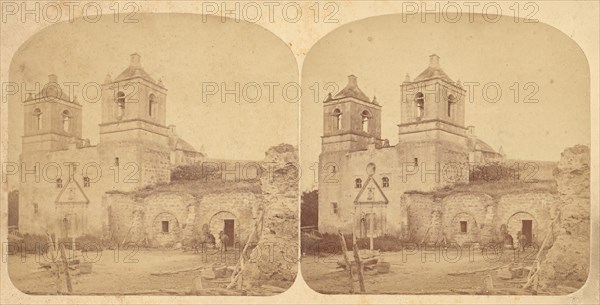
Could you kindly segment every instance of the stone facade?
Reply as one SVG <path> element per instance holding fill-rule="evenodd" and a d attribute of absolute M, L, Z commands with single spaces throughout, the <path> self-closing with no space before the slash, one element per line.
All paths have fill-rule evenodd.
<path fill-rule="evenodd" d="M 502 195 L 498 199 L 484 193 L 458 193 L 439 198 L 432 194 L 404 194 L 401 199 L 403 207 L 400 219 L 402 224 L 397 226 L 393 223 L 388 223 L 388 229 L 392 232 L 399 230 L 403 233 L 402 236 L 415 242 L 443 242 L 445 237 L 446 242 L 454 242 L 461 245 L 475 243 L 483 245 L 498 241 L 501 226 L 506 225 L 509 233 L 516 240 L 517 233 L 523 230 L 523 222 L 532 221 L 530 241 L 539 245 L 548 231 L 551 220 L 552 208 L 559 202 L 557 197 L 554 193 L 537 191 Z"/>
<path fill-rule="evenodd" d="M 245 243 L 254 222 L 254 207 L 263 202 L 262 197 L 252 193 L 239 193 L 235 192 L 219 194 L 209 194 L 199 199 L 186 192 L 165 191 L 153 193 L 144 198 L 140 198 L 133 194 L 106 194 L 104 198 L 104 205 L 110 207 L 109 230 L 113 238 L 119 241 L 125 241 L 152 247 L 172 247 L 179 243 L 189 245 L 193 239 L 200 237 L 204 225 L 208 227 L 211 234 L 216 237 L 224 228 L 225 221 L 231 221 L 233 225 L 233 232 L 229 239 L 231 243 Z"/>
<path fill-rule="evenodd" d="M 428 192 L 458 183 L 469 183 L 469 162 L 483 163 L 502 159 L 502 155 L 474 136 L 472 127 L 465 127 L 465 92 L 460 81 L 453 82 L 440 67 L 438 55 L 430 55 L 430 66 L 412 81 L 408 76 L 402 83 L 400 95 L 401 121 L 398 127 L 398 145 L 390 146 L 388 139 L 381 139 L 381 107 L 376 98 L 371 99 L 358 88 L 356 76 L 349 76 L 348 85 L 335 95 L 331 95 L 325 100 L 323 109 L 324 127 L 319 175 L 319 231 L 335 233 L 340 230 L 360 236 L 405 235 L 410 234 L 409 221 L 402 214 L 418 212 L 404 210 L 408 207 L 402 202 L 403 194 L 408 191 Z M 429 214 L 419 225 L 431 222 Z M 439 209 L 439 213 L 452 212 Z"/>
<path fill-rule="evenodd" d="M 160 80 L 155 80 L 143 70 L 139 54 L 132 54 L 130 66 L 113 79 L 108 75 L 102 85 L 102 117 L 100 127 L 100 142 L 96 145 L 91 145 L 89 140 L 82 138 L 82 106 L 75 97 L 71 97 L 61 88 L 55 75 L 49 75 L 49 81 L 38 94 L 28 96 L 24 103 L 24 133 L 20 158 L 22 173 L 19 188 L 19 230 L 24 233 L 55 233 L 59 236 L 72 238 L 88 234 L 104 237 L 110 224 L 116 222 L 108 220 L 120 207 L 113 209 L 110 217 L 112 196 L 106 196 L 106 192 L 129 192 L 154 185 L 170 183 L 171 167 L 201 160 L 206 157 L 174 134 L 174 127 L 166 127 L 166 89 Z"/>

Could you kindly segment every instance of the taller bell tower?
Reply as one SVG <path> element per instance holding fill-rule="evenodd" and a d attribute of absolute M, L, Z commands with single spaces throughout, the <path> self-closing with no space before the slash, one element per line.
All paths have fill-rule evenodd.
<path fill-rule="evenodd" d="M 439 55 L 434 54 L 430 56 L 429 66 L 412 81 L 407 75 L 401 86 L 401 121 L 399 125 L 399 132 L 400 142 L 415 138 L 420 141 L 420 136 L 415 133 L 426 133 L 431 135 L 433 131 L 440 131 L 449 134 L 453 134 L 462 137 L 466 137 L 465 116 L 465 107 L 464 98 L 466 90 L 462 88 L 460 81 L 454 82 L 441 68 Z"/>
<path fill-rule="evenodd" d="M 127 179 L 126 183 L 118 183 L 114 187 L 124 191 L 159 183 L 170 182 L 170 157 L 168 129 L 165 125 L 166 117 L 166 95 L 167 91 L 161 80 L 157 81 L 153 78 L 142 68 L 140 55 L 135 53 L 130 56 L 130 65 L 113 80 L 108 74 L 102 88 L 102 118 L 100 126 L 100 140 L 98 147 L 102 163 L 107 168 L 117 168 L 123 179 Z"/>
<path fill-rule="evenodd" d="M 168 145 L 168 130 L 166 126 L 166 97 L 167 89 L 163 86 L 162 81 L 156 81 L 142 68 L 140 55 L 135 53 L 130 56 L 130 65 L 113 80 L 108 75 L 102 87 L 102 121 L 100 125 L 100 142 L 109 142 L 135 139 L 140 141 L 151 142 L 162 145 Z"/>

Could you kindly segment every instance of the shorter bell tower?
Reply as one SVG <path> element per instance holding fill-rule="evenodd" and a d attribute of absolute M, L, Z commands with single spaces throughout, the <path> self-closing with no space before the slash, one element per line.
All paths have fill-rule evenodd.
<path fill-rule="evenodd" d="M 26 153 L 40 151 L 55 151 L 68 149 L 71 143 L 79 143 L 82 135 L 82 105 L 77 101 L 76 97 L 72 98 L 61 88 L 56 75 L 51 74 L 48 81 L 37 95 L 29 95 L 23 104 L 24 110 L 24 135 L 22 139 L 22 152 Z"/>
<path fill-rule="evenodd" d="M 350 74 L 346 87 L 339 92 L 334 97 L 330 94 L 324 102 L 323 111 L 323 120 L 324 132 L 322 138 L 322 152 L 347 151 L 352 151 L 365 149 L 371 139 L 381 140 L 381 107 L 378 103 L 375 96 L 372 100 L 367 97 L 358 86 L 356 76 Z"/>

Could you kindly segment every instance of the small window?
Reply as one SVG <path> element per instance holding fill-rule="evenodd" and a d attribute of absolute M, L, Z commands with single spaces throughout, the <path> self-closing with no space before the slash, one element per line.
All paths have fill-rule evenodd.
<path fill-rule="evenodd" d="M 382 180 L 382 187 L 384 188 L 388 188 L 389 186 L 389 178 L 387 177 L 383 177 Z"/>
<path fill-rule="evenodd" d="M 56 187 L 58 188 L 62 188 L 63 186 L 63 182 L 61 178 L 57 178 L 59 179 L 56 179 Z"/>
<path fill-rule="evenodd" d="M 69 131 L 70 133 L 70 120 L 71 116 L 69 111 L 68 110 L 64 110 L 62 114 L 62 117 L 63 131 L 68 133 Z"/>
<path fill-rule="evenodd" d="M 119 166 L 119 157 L 115 157 L 114 161 L 114 165 L 117 166 Z"/>
<path fill-rule="evenodd" d="M 337 167 L 334 165 L 330 167 L 332 168 L 331 173 L 337 173 Z"/>
<path fill-rule="evenodd" d="M 416 116 L 417 118 L 421 118 L 423 117 L 425 112 L 424 95 L 424 94 L 420 92 L 418 93 L 417 93 L 415 97 L 416 109 Z"/>
<path fill-rule="evenodd" d="M 125 95 L 123 92 L 119 91 L 117 94 L 117 117 L 121 117 L 124 115 L 125 111 Z"/>
<path fill-rule="evenodd" d="M 463 233 L 467 233 L 467 221 L 460 221 L 460 232 Z"/>
<path fill-rule="evenodd" d="M 448 96 L 447 107 L 447 115 L 448 117 L 452 117 L 454 111 L 453 111 L 455 103 L 455 98 L 452 94 Z"/>
<path fill-rule="evenodd" d="M 419 164 L 418 158 L 414 158 L 413 162 L 414 160 L 414 166 L 418 166 Z"/>
<path fill-rule="evenodd" d="M 88 177 L 83 177 L 83 186 L 86 187 L 90 187 L 90 178 Z"/>
<path fill-rule="evenodd" d="M 368 133 L 369 131 L 369 120 L 370 116 L 369 112 L 365 110 L 366 111 L 363 111 L 361 115 L 362 119 L 362 131 Z"/>
<path fill-rule="evenodd" d="M 359 189 L 362 188 L 362 179 L 358 178 L 356 179 L 355 180 L 355 188 Z"/>
<path fill-rule="evenodd" d="M 149 98 L 148 111 L 149 116 L 151 116 L 152 117 L 155 113 L 156 103 L 156 99 L 154 94 L 150 94 Z"/>
<path fill-rule="evenodd" d="M 342 128 L 342 114 L 340 110 L 339 109 L 335 109 L 333 112 L 333 115 L 335 120 L 335 124 L 336 130 L 341 130 Z"/>
<path fill-rule="evenodd" d="M 163 221 L 161 222 L 162 226 L 162 232 L 165 233 L 169 233 L 169 221 Z"/>
<path fill-rule="evenodd" d="M 36 108 L 33 112 L 35 127 L 36 130 L 41 130 L 42 128 L 42 113 L 40 109 L 38 108 Z"/>
<path fill-rule="evenodd" d="M 332 212 L 334 214 L 338 214 L 339 210 L 338 212 L 338 206 L 337 202 L 331 202 Z"/>
<path fill-rule="evenodd" d="M 34 202 L 33 205 L 33 211 L 36 216 L 39 212 L 38 205 L 38 204 Z"/>

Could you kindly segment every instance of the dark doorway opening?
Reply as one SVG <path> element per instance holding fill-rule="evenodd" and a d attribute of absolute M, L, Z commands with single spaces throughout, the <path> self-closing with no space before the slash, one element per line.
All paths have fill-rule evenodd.
<path fill-rule="evenodd" d="M 163 221 L 161 222 L 162 226 L 162 232 L 165 233 L 169 233 L 169 221 Z"/>
<path fill-rule="evenodd" d="M 234 236 L 235 220 L 231 219 L 225 219 L 224 222 L 224 233 L 229 237 L 228 239 L 227 246 L 232 246 L 234 243 Z"/>
<path fill-rule="evenodd" d="M 522 220 L 522 233 L 526 236 L 527 240 L 526 246 L 532 243 L 532 220 Z"/>

